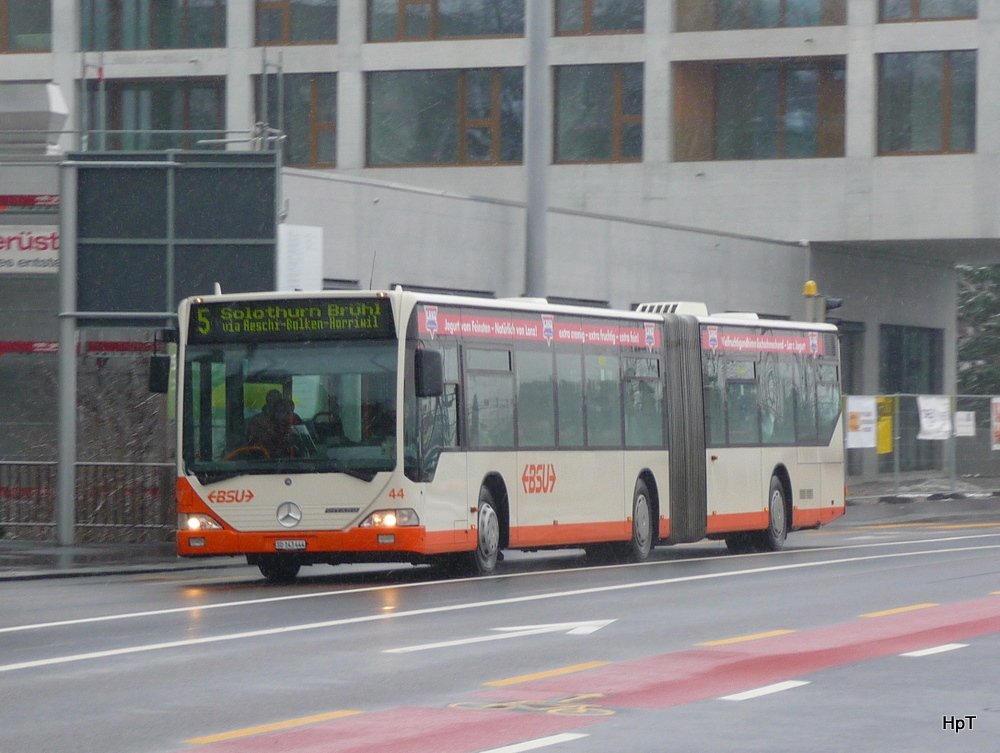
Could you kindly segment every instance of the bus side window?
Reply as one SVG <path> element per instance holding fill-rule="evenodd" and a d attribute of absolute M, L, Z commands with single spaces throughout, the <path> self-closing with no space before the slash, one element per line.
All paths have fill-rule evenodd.
<path fill-rule="evenodd" d="M 817 395 L 813 359 L 800 359 L 797 365 L 797 374 L 795 382 L 796 404 L 796 431 L 798 443 L 808 445 L 815 445 L 817 440 Z"/>
<path fill-rule="evenodd" d="M 817 377 L 818 437 L 821 445 L 827 444 L 835 428 L 841 406 L 840 385 L 836 366 L 832 364 L 817 364 Z"/>
<path fill-rule="evenodd" d="M 721 372 L 719 359 L 705 354 L 703 358 L 703 384 L 705 419 L 706 441 L 709 446 L 725 446 L 726 440 L 725 403 L 724 384 Z"/>
<path fill-rule="evenodd" d="M 586 393 L 587 445 L 591 447 L 620 447 L 622 440 L 621 415 L 621 394 L 619 357 L 614 355 L 585 355 Z"/>
<path fill-rule="evenodd" d="M 726 383 L 727 399 L 727 410 L 729 434 L 729 445 L 752 445 L 760 443 L 760 430 L 758 396 L 758 387 L 756 383 L 747 381 L 737 381 L 731 380 Z"/>
<path fill-rule="evenodd" d="M 583 446 L 584 436 L 583 401 L 583 375 L 581 354 L 577 353 L 556 353 L 557 374 L 558 442 L 560 448 L 578 448 Z"/>
<path fill-rule="evenodd" d="M 626 446 L 632 447 L 649 446 L 660 446 L 663 442 L 663 409 L 662 394 L 659 388 L 659 361 L 651 358 L 625 358 L 625 432 Z"/>
<path fill-rule="evenodd" d="M 553 386 L 553 357 L 551 351 L 532 351 L 524 350 L 516 353 L 517 403 L 518 443 L 519 447 L 550 447 L 555 445 L 555 400 Z"/>
<path fill-rule="evenodd" d="M 794 378 L 794 364 L 792 360 L 797 356 L 783 355 L 765 357 L 760 365 L 761 435 L 764 444 L 795 444 L 795 397 L 792 382 Z"/>
<path fill-rule="evenodd" d="M 466 404 L 469 445 L 474 448 L 508 448 L 514 446 L 514 423 L 513 418 L 514 396 L 514 381 L 511 366 L 511 354 L 509 350 L 470 349 L 466 349 Z"/>

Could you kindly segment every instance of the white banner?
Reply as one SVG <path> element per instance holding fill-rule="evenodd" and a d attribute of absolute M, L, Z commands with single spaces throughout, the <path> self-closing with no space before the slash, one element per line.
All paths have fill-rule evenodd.
<path fill-rule="evenodd" d="M 24 274 L 57 273 L 59 266 L 59 227 L 55 225 L 22 225 L 18 226 L 0 225 L 0 274 Z"/>
<path fill-rule="evenodd" d="M 846 444 L 847 448 L 876 448 L 876 429 L 877 413 L 875 397 L 861 396 L 848 396 L 847 401 L 847 433 Z"/>
<path fill-rule="evenodd" d="M 919 430 L 917 438 L 925 440 L 947 440 L 952 434 L 950 398 L 948 396 L 934 395 L 919 395 L 917 399 L 919 418 Z"/>

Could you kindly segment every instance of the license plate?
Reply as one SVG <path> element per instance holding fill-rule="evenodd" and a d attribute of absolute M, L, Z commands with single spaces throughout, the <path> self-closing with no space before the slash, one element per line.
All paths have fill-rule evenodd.
<path fill-rule="evenodd" d="M 307 544 L 306 540 L 275 540 L 275 550 L 294 551 L 299 551 L 307 549 Z"/>

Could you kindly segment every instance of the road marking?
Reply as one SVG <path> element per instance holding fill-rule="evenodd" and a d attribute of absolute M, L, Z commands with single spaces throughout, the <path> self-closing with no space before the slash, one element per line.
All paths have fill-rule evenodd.
<path fill-rule="evenodd" d="M 200 745 L 226 741 L 277 731 L 285 730 L 340 718 L 357 715 L 364 712 L 357 710 L 342 710 L 309 716 L 222 733 L 186 740 L 186 744 Z"/>
<path fill-rule="evenodd" d="M 745 701 L 799 687 L 810 684 L 808 681 L 785 681 L 735 694 L 724 696 L 719 700 L 734 701 Z"/>
<path fill-rule="evenodd" d="M 904 613 L 935 607 L 940 605 L 936 603 L 921 603 L 916 604 L 859 615 L 864 618 L 874 618 Z"/>
<path fill-rule="evenodd" d="M 594 661 L 586 663 L 580 664 L 529 674 L 484 683 L 485 686 L 496 687 L 503 687 L 543 679 L 580 672 L 595 668 L 610 665 L 609 661 Z"/>
<path fill-rule="evenodd" d="M 951 651 L 967 647 L 970 644 L 952 643 L 925 649 L 900 654 L 900 656 L 907 657 L 922 657 Z"/>
<path fill-rule="evenodd" d="M 859 525 L 853 527 L 857 529 L 888 529 L 911 528 L 932 529 L 955 530 L 980 528 L 995 527 L 1000 526 L 1000 521 L 995 522 L 966 523 L 958 524 L 941 523 L 929 522 L 907 523 L 894 523 Z"/>
<path fill-rule="evenodd" d="M 250 631 L 143 645 L 0 665 L 0 672 L 5 672 L 162 650 L 269 636 L 410 617 L 487 608 L 512 604 L 536 602 L 684 583 L 757 575 L 767 573 L 808 569 L 836 565 L 941 554 L 954 554 L 972 551 L 1000 550 L 1000 544 L 986 545 L 882 554 L 786 564 L 659 579 L 506 598 L 395 612 L 383 612 L 363 616 Z"/>
<path fill-rule="evenodd" d="M 442 587 L 473 580 L 477 578 L 458 578 L 440 581 L 396 584 L 390 586 L 372 586 L 340 590 L 302 593 L 218 603 L 88 617 L 4 627 L 0 628 L 0 634 L 7 633 L 167 615 L 183 613 L 198 613 L 209 610 L 251 606 L 281 602 L 342 596 L 393 590 Z M 735 558 L 786 556 L 807 552 L 816 554 L 879 547 L 897 547 L 991 538 L 997 538 L 1000 534 L 978 534 L 966 536 L 959 536 L 907 541 L 897 541 L 822 547 L 806 550 L 790 549 L 780 552 L 731 555 Z M 981 549 L 1000 548 L 996 546 L 985 546 L 935 550 L 829 560 L 776 567 L 793 568 L 845 563 L 875 558 L 943 553 L 950 551 L 960 552 Z M 645 568 L 667 566 L 675 566 L 680 563 L 699 560 L 667 560 L 659 561 L 578 568 L 573 572 L 583 572 L 595 569 Z M 523 573 L 510 573 L 490 576 L 493 581 L 561 574 L 566 570 L 542 570 Z M 767 570 L 756 569 L 734 573 L 766 572 Z M 648 582 L 654 585 L 674 581 L 668 580 Z M 730 573 L 720 573 L 709 577 L 725 577 Z"/>
<path fill-rule="evenodd" d="M 587 734 L 577 733 L 565 733 L 547 737 L 483 751 L 482 753 L 520 753 L 554 745 L 565 742 L 569 742 L 587 737 Z"/>
<path fill-rule="evenodd" d="M 383 650 L 383 653 L 397 654 L 408 653 L 507 639 L 551 633 L 557 633 L 564 632 L 569 635 L 588 635 L 610 624 L 616 620 L 608 620 L 562 623 L 527 626 L 492 628 L 497 634 L 479 636 L 468 638 L 437 642 Z"/>
<path fill-rule="evenodd" d="M 797 631 L 790 629 L 779 629 L 770 631 L 747 635 L 711 641 L 701 642 L 695 645 L 709 647 L 729 645 L 741 643 L 794 633 Z"/>

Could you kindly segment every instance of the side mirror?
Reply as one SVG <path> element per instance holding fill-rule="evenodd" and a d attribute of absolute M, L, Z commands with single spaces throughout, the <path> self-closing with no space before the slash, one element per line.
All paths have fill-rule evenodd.
<path fill-rule="evenodd" d="M 440 397 L 443 393 L 444 388 L 443 371 L 443 360 L 440 352 L 418 348 L 415 353 L 415 385 L 417 397 Z"/>
<path fill-rule="evenodd" d="M 169 383 L 171 363 L 171 358 L 169 354 L 152 354 L 150 359 L 148 379 L 149 391 L 153 393 L 162 394 L 166 394 L 169 389 Z"/>

